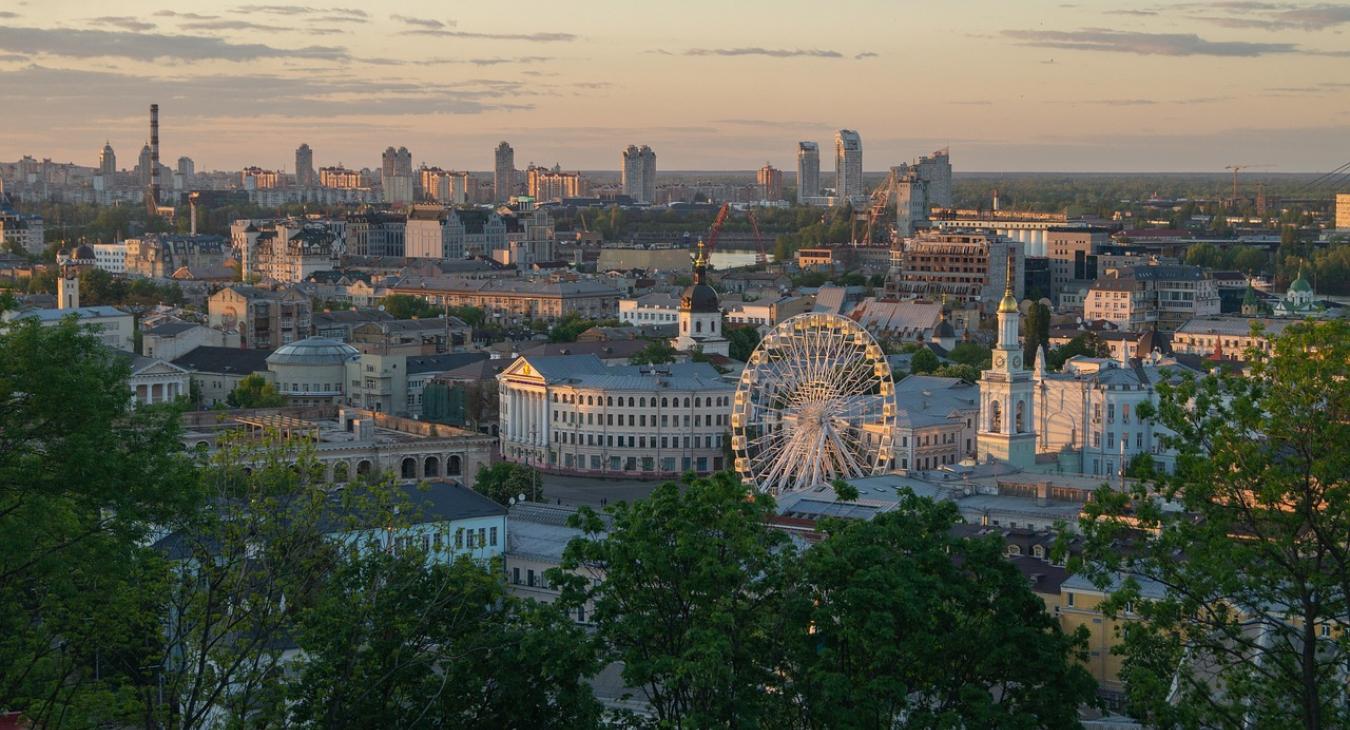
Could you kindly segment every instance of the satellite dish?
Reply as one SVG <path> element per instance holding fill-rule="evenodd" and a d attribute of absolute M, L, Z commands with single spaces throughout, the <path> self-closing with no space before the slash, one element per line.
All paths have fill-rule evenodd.
<path fill-rule="evenodd" d="M 526 500 L 526 494 L 522 493 L 518 495 L 517 499 L 521 502 L 527 501 Z"/>

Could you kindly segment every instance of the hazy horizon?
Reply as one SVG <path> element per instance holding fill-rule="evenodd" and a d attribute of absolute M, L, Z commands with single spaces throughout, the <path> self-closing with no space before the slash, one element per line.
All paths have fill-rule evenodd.
<path fill-rule="evenodd" d="M 999 173 L 1222 173 L 1225 164 L 1262 165 L 1249 173 L 1325 173 L 1350 157 L 1350 52 L 1344 49 L 1350 3 L 1131 3 L 973 0 L 942 4 L 889 3 L 875 0 L 821 4 L 751 1 L 660 6 L 603 0 L 574 6 L 522 1 L 505 13 L 488 4 L 448 7 L 424 0 L 400 4 L 398 13 L 369 2 L 343 2 L 341 7 L 126 0 L 116 11 L 84 1 L 0 1 L 0 97 L 8 100 L 0 160 L 32 155 L 93 166 L 105 139 L 114 145 L 122 168 L 130 167 L 146 137 L 149 103 L 161 104 L 161 159 L 191 156 L 201 169 L 294 168 L 294 147 L 308 142 L 317 165 L 376 167 L 386 146 L 407 146 L 415 163 L 486 172 L 498 140 L 512 142 L 518 167 L 560 164 L 566 169 L 617 170 L 622 146 L 651 144 L 663 171 L 750 171 L 767 162 L 793 171 L 798 139 L 821 144 L 822 172 L 833 171 L 833 132 L 840 127 L 859 130 L 867 169 L 874 171 L 949 146 L 955 170 Z"/>

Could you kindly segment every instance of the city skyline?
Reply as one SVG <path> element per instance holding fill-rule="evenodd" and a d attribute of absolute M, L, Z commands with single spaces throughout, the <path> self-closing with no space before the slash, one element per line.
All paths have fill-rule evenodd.
<path fill-rule="evenodd" d="M 560 164 L 567 169 L 614 170 L 628 140 L 660 151 L 662 170 L 755 170 L 765 163 L 794 171 L 799 140 L 830 146 L 838 129 L 857 129 L 865 144 L 864 170 L 876 171 L 948 145 L 965 171 L 1221 171 L 1225 164 L 1264 164 L 1272 172 L 1322 172 L 1340 163 L 1350 127 L 1350 52 L 1343 49 L 1350 4 L 1191 3 L 1160 5 L 969 2 L 964 9 L 857 2 L 830 8 L 759 3 L 635 8 L 598 2 L 575 8 L 532 4 L 507 17 L 485 6 L 444 7 L 414 2 L 394 14 L 369 3 L 337 7 L 177 4 L 133 0 L 110 17 L 79 2 L 0 4 L 0 97 L 24 102 L 9 105 L 0 161 L 30 154 L 94 167 L 107 140 L 126 166 L 146 139 L 145 108 L 160 103 L 164 160 L 190 156 L 201 170 L 250 166 L 292 170 L 298 144 L 312 146 L 315 166 L 378 167 L 380 151 L 391 146 L 411 149 L 414 163 L 478 171 L 494 169 L 493 150 L 502 139 L 514 146 L 517 167 Z"/>

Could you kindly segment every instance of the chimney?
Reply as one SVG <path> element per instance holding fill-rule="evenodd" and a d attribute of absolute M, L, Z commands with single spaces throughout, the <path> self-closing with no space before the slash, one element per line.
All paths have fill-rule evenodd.
<path fill-rule="evenodd" d="M 999 191 L 996 187 L 994 190 L 993 188 L 992 209 L 994 211 L 998 211 L 1000 208 L 999 195 Z"/>
<path fill-rule="evenodd" d="M 150 188 L 147 194 L 147 209 L 152 217 L 156 214 L 156 210 L 159 204 L 159 192 L 160 188 L 159 175 L 159 122 L 158 117 L 159 109 L 158 104 L 150 104 L 150 131 L 151 157 Z"/>

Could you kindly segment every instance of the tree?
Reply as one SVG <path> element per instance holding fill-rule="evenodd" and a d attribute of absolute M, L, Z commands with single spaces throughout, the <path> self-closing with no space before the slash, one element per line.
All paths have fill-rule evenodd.
<path fill-rule="evenodd" d="M 296 639 L 305 652 L 288 684 L 293 705 L 290 719 L 301 727 L 340 727 L 574 728 L 602 726 L 602 710 L 586 681 L 599 670 L 595 642 L 555 606 L 507 596 L 497 566 L 490 571 L 465 556 L 449 564 L 428 561 L 427 554 L 416 548 L 397 553 L 373 549 L 341 561 L 318 592 L 319 599 L 299 616 Z"/>
<path fill-rule="evenodd" d="M 972 366 L 964 364 L 951 364 L 942 366 L 932 372 L 934 376 L 957 378 L 973 383 L 979 380 L 981 376 L 980 371 Z"/>
<path fill-rule="evenodd" d="M 1032 302 L 1029 308 L 1025 326 L 1023 362 L 1031 363 L 1039 350 L 1043 345 L 1048 345 L 1051 314 L 1049 307 L 1042 302 Z"/>
<path fill-rule="evenodd" d="M 149 526 L 195 510 L 199 496 L 188 459 L 181 449 L 176 412 L 167 406 L 130 409 L 127 361 L 70 320 L 45 328 L 34 320 L 18 319 L 0 331 L 0 707 L 21 712 L 36 726 L 87 725 L 119 718 L 136 694 L 116 660 L 133 654 L 146 627 L 158 627 L 159 615 L 149 606 L 146 586 L 156 584 L 152 552 L 146 546 Z"/>
<path fill-rule="evenodd" d="M 251 373 L 240 380 L 235 387 L 227 396 L 226 401 L 233 408 L 263 408 L 284 406 L 287 398 L 277 392 L 274 386 L 270 383 L 259 373 Z"/>
<path fill-rule="evenodd" d="M 948 356 L 953 362 L 969 366 L 977 370 L 990 368 L 992 360 L 992 352 L 990 348 L 975 342 L 961 342 L 954 346 Z"/>
<path fill-rule="evenodd" d="M 1090 675 L 1072 660 L 1085 655 L 1086 635 L 1065 636 L 1018 570 L 1002 554 L 1002 541 L 992 537 L 962 538 L 950 531 L 961 519 L 954 504 L 918 498 L 905 490 L 898 509 L 864 521 L 832 521 L 825 526 L 828 537 L 812 546 L 803 556 L 803 592 L 798 605 L 806 614 L 785 672 L 809 727 L 1076 727 L 1080 705 L 1093 703 L 1096 687 Z"/>
<path fill-rule="evenodd" d="M 526 501 L 543 501 L 544 495 L 537 471 L 528 466 L 507 461 L 503 461 L 487 466 L 480 466 L 472 487 L 478 492 L 503 505 L 509 505 L 512 499 L 523 494 Z"/>
<path fill-rule="evenodd" d="M 761 338 L 759 331 L 754 327 L 735 327 L 726 329 L 725 333 L 729 342 L 729 358 L 743 362 L 747 362 Z"/>
<path fill-rule="evenodd" d="M 1158 383 L 1159 406 L 1139 415 L 1155 419 L 1172 434 L 1163 442 L 1178 453 L 1175 472 L 1137 483 L 1126 494 L 1103 489 L 1087 507 L 1081 526 L 1089 539 L 1084 566 L 1100 585 L 1115 590 L 1108 608 L 1133 611 L 1119 651 L 1126 657 L 1122 673 L 1133 713 L 1160 727 L 1281 727 L 1326 728 L 1350 726 L 1350 706 L 1345 703 L 1346 671 L 1350 656 L 1350 481 L 1350 323 L 1337 320 L 1291 324 L 1270 350 L 1250 350 L 1248 375 L 1225 372 Z"/>
<path fill-rule="evenodd" d="M 774 512 L 769 496 L 750 493 L 733 473 L 691 480 L 683 492 L 676 483 L 665 483 L 643 502 L 610 505 L 608 530 L 598 515 L 583 507 L 572 523 L 586 532 L 566 546 L 561 568 L 550 573 L 550 581 L 563 587 L 563 603 L 574 606 L 592 602 L 597 633 L 609 649 L 608 659 L 622 661 L 624 682 L 645 692 L 659 727 L 777 726 L 783 700 L 781 676 L 774 672 L 786 633 L 785 588 L 790 587 L 793 551 L 786 533 L 768 528 L 763 521 Z"/>
<path fill-rule="evenodd" d="M 587 319 L 575 312 L 569 312 L 548 330 L 549 342 L 575 342 L 581 333 L 596 325 L 594 321 Z"/>
<path fill-rule="evenodd" d="M 1050 349 L 1047 353 L 1046 369 L 1059 371 L 1068 359 L 1076 356 L 1101 357 L 1110 357 L 1110 348 L 1093 332 L 1086 332 L 1076 336 L 1068 343 L 1056 348 Z"/>
<path fill-rule="evenodd" d="M 651 342 L 642 350 L 633 355 L 629 360 L 629 364 L 640 365 L 654 365 L 674 362 L 676 351 L 666 340 L 656 340 Z"/>
<path fill-rule="evenodd" d="M 410 319 L 416 317 L 422 318 L 439 316 L 443 310 L 437 309 L 420 297 L 411 295 L 393 294 L 384 297 L 381 301 L 385 311 L 397 319 Z"/>
<path fill-rule="evenodd" d="M 911 373 L 916 375 L 931 373 L 938 369 L 941 365 L 941 362 L 937 355 L 927 348 L 923 348 L 915 351 L 911 358 Z"/>

